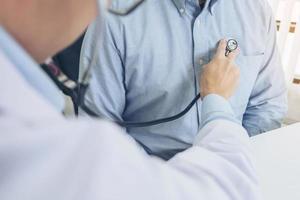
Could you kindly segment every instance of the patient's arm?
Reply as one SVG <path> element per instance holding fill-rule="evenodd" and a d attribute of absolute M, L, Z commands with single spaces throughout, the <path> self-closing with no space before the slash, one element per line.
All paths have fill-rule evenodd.
<path fill-rule="evenodd" d="M 251 136 L 274 129 L 279 128 L 281 125 L 282 120 L 286 113 L 287 109 L 287 96 L 283 70 L 281 63 L 280 56 L 278 50 L 276 46 L 276 28 L 275 21 L 271 14 L 271 9 L 270 7 L 266 13 L 268 17 L 268 35 L 268 39 L 266 44 L 264 64 L 259 73 L 253 90 L 245 113 L 243 119 L 243 125 L 247 130 L 250 136 Z"/>
<path fill-rule="evenodd" d="M 126 98 L 126 92 L 124 82 L 124 72 L 121 55 L 115 42 L 114 34 L 111 33 L 110 25 L 110 19 L 108 16 L 106 23 L 104 23 L 104 27 L 100 26 L 99 19 L 92 24 L 89 28 L 84 39 L 81 55 L 80 64 L 80 74 L 82 75 L 89 66 L 92 66 L 92 78 L 84 100 L 86 105 L 98 115 L 113 121 L 123 121 L 122 116 L 125 108 Z M 79 114 L 85 114 L 81 109 Z"/>

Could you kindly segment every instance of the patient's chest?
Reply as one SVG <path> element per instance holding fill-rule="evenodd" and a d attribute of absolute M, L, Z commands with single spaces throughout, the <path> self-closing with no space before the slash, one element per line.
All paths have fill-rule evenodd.
<path fill-rule="evenodd" d="M 255 86 L 256 80 L 264 64 L 265 57 L 264 55 L 267 31 L 267 26 L 261 8 L 256 7 L 259 1 L 237 0 L 216 1 L 212 14 L 208 10 L 203 12 L 195 18 L 188 11 L 182 14 L 178 12 L 172 0 L 163 1 L 159 0 L 148 1 L 140 10 L 130 17 L 126 18 L 120 26 L 123 30 L 120 34 L 123 38 L 121 51 L 124 68 L 124 84 L 126 88 L 126 107 L 122 116 L 125 121 L 147 121 L 171 116 L 180 112 L 187 106 L 199 91 L 199 75 L 204 65 L 208 63 L 213 57 L 219 41 L 224 38 L 232 38 L 237 40 L 241 49 L 241 53 L 235 62 L 241 70 L 241 81 L 236 93 L 230 100 L 231 104 L 238 119 L 242 120 L 250 96 Z M 146 145 L 157 155 L 172 151 L 177 152 L 190 146 L 198 133 L 201 125 L 201 100 L 185 115 L 176 121 L 155 126 L 140 128 L 131 128 L 127 130 L 132 136 Z"/>
<path fill-rule="evenodd" d="M 214 16 L 208 12 L 204 12 L 195 19 L 188 15 L 184 16 L 177 16 L 171 11 L 165 11 L 170 13 L 163 13 L 158 12 L 143 24 L 143 29 L 135 31 L 129 39 L 127 38 L 125 66 L 126 85 L 128 89 L 128 99 L 135 99 L 129 107 L 128 111 L 137 109 L 148 108 L 162 114 L 158 116 L 165 116 L 169 114 L 171 110 L 175 113 L 183 109 L 193 98 L 199 90 L 198 82 L 198 78 L 204 65 L 208 63 L 213 57 L 219 40 L 223 38 L 232 38 L 238 41 L 241 52 L 236 61 L 237 66 L 241 69 L 241 79 L 236 94 L 229 100 L 238 118 L 241 120 L 257 78 L 259 72 L 263 66 L 264 58 L 264 51 L 266 40 L 266 29 L 263 23 L 261 16 L 253 17 L 250 21 L 248 18 L 253 15 L 245 16 L 239 16 L 238 12 L 223 13 L 222 2 L 214 8 Z M 198 112 L 193 112 L 192 115 L 199 115 L 199 117 L 193 117 L 194 120 L 200 119 L 201 101 L 198 104 Z M 232 9 L 232 6 L 227 6 L 228 9 Z M 131 31 L 130 26 L 126 31 Z"/>

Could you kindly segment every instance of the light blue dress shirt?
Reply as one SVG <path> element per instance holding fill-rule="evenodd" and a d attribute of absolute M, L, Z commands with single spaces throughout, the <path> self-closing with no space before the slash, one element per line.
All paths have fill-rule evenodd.
<path fill-rule="evenodd" d="M 234 96 L 229 100 L 236 118 L 247 130 L 250 136 L 280 127 L 281 121 L 287 110 L 286 99 L 286 90 L 283 72 L 276 46 L 276 28 L 271 9 L 265 0 L 207 0 L 205 6 L 201 10 L 197 0 L 148 0 L 133 13 L 125 17 L 120 17 L 109 15 L 101 31 L 98 29 L 102 21 L 98 20 L 90 26 L 84 41 L 81 59 L 81 74 L 87 66 L 93 65 L 93 78 L 85 100 L 87 105 L 99 114 L 115 120 L 142 122 L 170 116 L 178 113 L 186 107 L 199 91 L 198 78 L 203 66 L 209 62 L 213 57 L 220 38 L 233 38 L 238 41 L 241 51 L 236 61 L 241 73 L 240 84 Z M 201 114 L 202 102 L 198 101 L 191 111 L 179 120 L 155 126 L 142 128 L 128 128 L 127 132 L 150 149 L 152 153 L 167 159 L 176 153 L 185 149 L 191 145 L 200 128 L 206 122 Z"/>
<path fill-rule="evenodd" d="M 17 70 L 21 73 L 28 83 L 48 101 L 57 111 L 62 112 L 65 106 L 65 102 L 62 94 L 60 91 L 48 76 L 48 75 L 44 73 L 36 63 L 20 45 L 8 34 L 4 28 L 0 26 L 0 46 L 1 50 L 13 63 Z M 1 76 L 5 76 L 5 74 L 1 74 Z M 14 84 L 12 80 L 12 84 Z"/>

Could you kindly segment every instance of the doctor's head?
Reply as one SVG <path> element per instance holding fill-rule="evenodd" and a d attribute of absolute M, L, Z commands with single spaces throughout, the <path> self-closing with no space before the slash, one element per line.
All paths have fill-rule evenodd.
<path fill-rule="evenodd" d="M 4 27 L 31 55 L 35 59 L 39 62 L 44 61 L 49 56 L 54 54 L 74 41 L 85 29 L 88 25 L 96 16 L 98 12 L 98 4 L 97 0 L 0 0 L 0 25 Z M 99 0 L 104 2 L 105 0 Z"/>

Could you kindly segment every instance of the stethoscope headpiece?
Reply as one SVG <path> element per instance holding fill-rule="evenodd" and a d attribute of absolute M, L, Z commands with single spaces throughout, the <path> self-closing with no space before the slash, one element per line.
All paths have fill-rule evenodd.
<path fill-rule="evenodd" d="M 230 53 L 234 51 L 238 48 L 238 42 L 234 39 L 230 39 L 227 41 L 226 52 L 226 56 Z"/>

